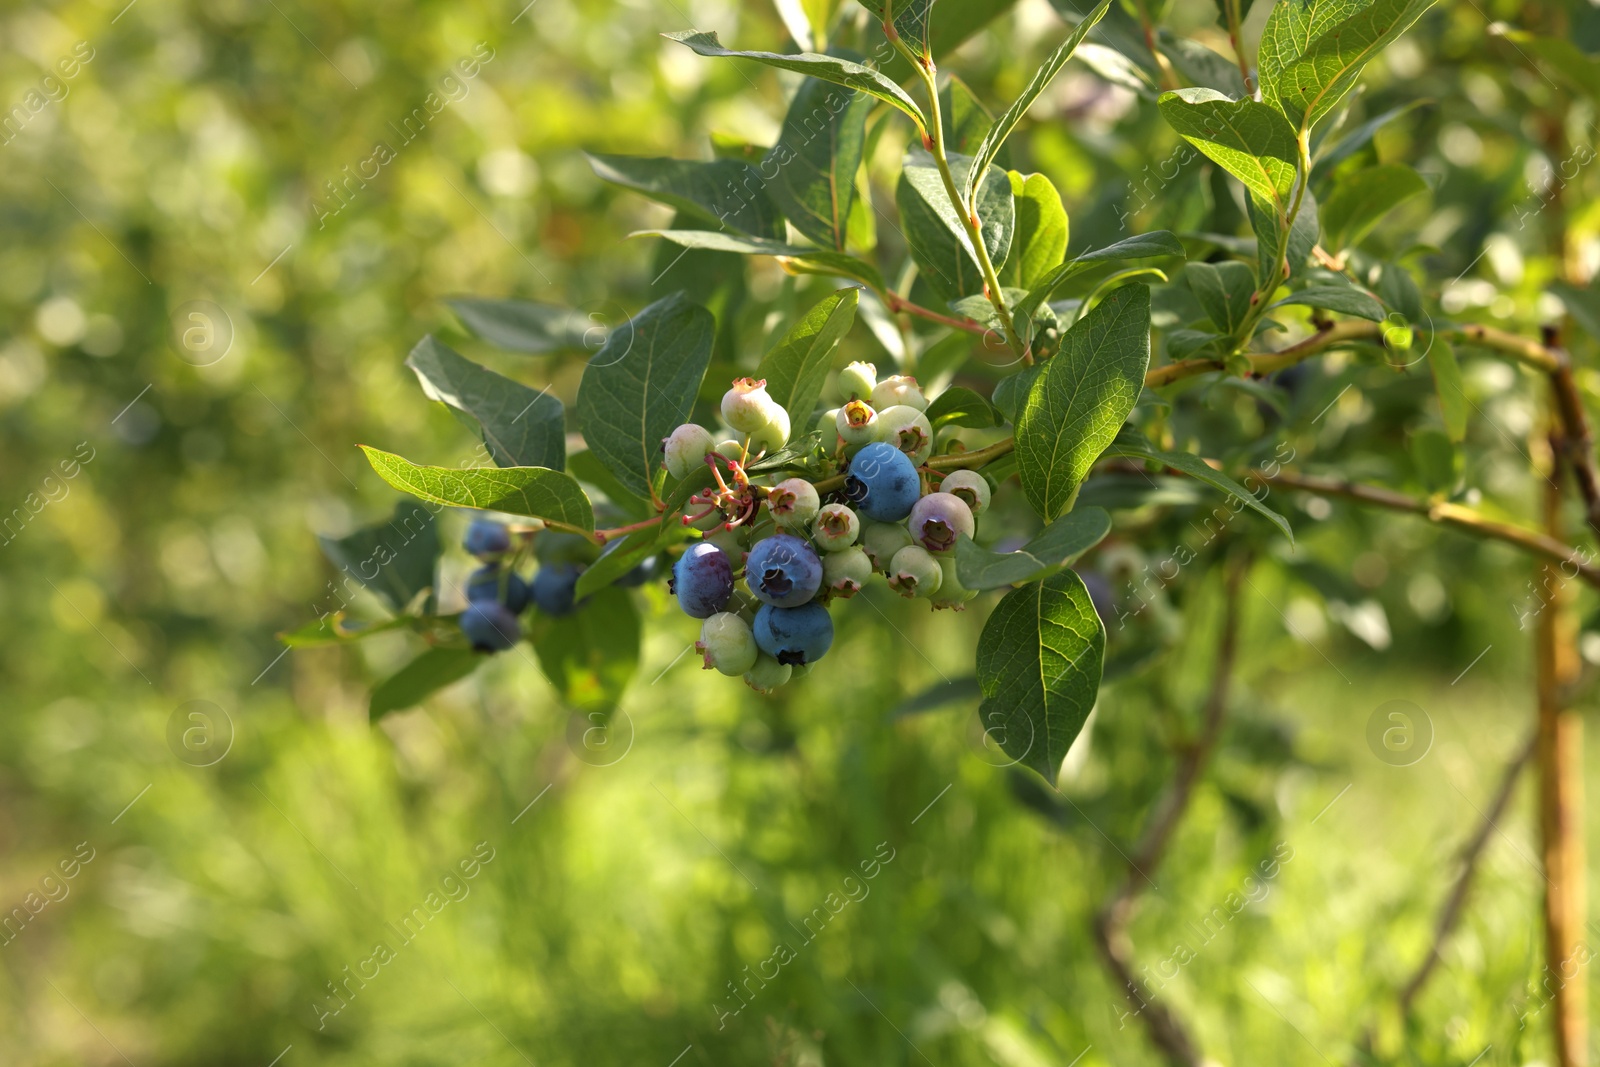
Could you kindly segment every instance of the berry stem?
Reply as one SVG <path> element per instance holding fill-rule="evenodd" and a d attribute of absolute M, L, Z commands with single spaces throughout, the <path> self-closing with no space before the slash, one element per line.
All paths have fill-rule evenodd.
<path fill-rule="evenodd" d="M 662 516 L 658 515 L 654 517 L 631 524 L 608 529 L 596 530 L 594 535 L 600 544 L 605 544 L 612 538 L 655 526 L 660 524 Z"/>

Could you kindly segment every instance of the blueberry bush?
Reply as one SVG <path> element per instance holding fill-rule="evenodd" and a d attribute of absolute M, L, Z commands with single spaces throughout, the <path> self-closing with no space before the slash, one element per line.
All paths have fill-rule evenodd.
<path fill-rule="evenodd" d="M 708 161 L 591 152 L 595 176 L 668 210 L 671 221 L 633 234 L 657 255 L 652 299 L 623 316 L 484 294 L 450 300 L 460 330 L 493 348 L 583 368 L 572 405 L 423 337 L 405 360 L 427 399 L 446 405 L 483 444 L 476 463 L 443 466 L 393 440 L 361 445 L 373 473 L 411 498 L 388 520 L 323 543 L 332 561 L 389 607 L 383 619 L 332 610 L 283 637 L 291 647 L 352 643 L 378 633 L 414 632 L 417 655 L 370 694 L 373 718 L 410 707 L 513 649 L 532 656 L 570 709 L 603 723 L 637 675 L 643 626 L 665 599 L 697 622 L 702 664 L 765 695 L 808 675 L 828 684 L 840 616 L 876 608 L 877 586 L 938 610 L 982 613 L 973 675 L 925 697 L 969 705 L 985 741 L 1038 779 L 1020 791 L 1042 810 L 1060 812 L 1057 780 L 1107 682 L 1151 676 L 1165 651 L 1196 641 L 1214 653 L 1213 686 L 1116 892 L 1093 921 L 1096 948 L 1154 1047 L 1172 1063 L 1204 1063 L 1194 1030 L 1134 962 L 1127 925 L 1217 744 L 1239 649 L 1237 599 L 1258 559 L 1286 560 L 1297 580 L 1340 596 L 1339 582 L 1296 553 L 1294 516 L 1340 501 L 1414 516 L 1526 555 L 1541 568 L 1518 619 L 1534 631 L 1542 725 L 1534 747 L 1544 772 L 1546 867 L 1558 871 L 1573 840 L 1574 773 L 1561 770 L 1576 671 L 1570 583 L 1600 584 L 1600 571 L 1561 523 L 1570 510 L 1600 531 L 1600 487 L 1571 340 L 1600 327 L 1580 235 L 1561 215 L 1561 190 L 1593 156 L 1567 140 L 1573 114 L 1592 119 L 1597 64 L 1558 34 L 1495 29 L 1555 89 L 1539 115 L 1551 167 L 1533 221 L 1557 248 L 1539 292 L 1485 322 L 1454 288 L 1462 276 L 1417 208 L 1458 178 L 1419 170 L 1381 147 L 1391 127 L 1429 105 L 1418 95 L 1377 106 L 1362 84 L 1365 67 L 1427 16 L 1433 0 L 1220 0 L 1219 6 L 1104 1 L 1087 11 L 1062 2 L 1054 47 L 1032 77 L 1001 98 L 981 98 L 942 60 L 992 15 L 985 3 L 823 3 L 779 3 L 793 50 L 740 50 L 710 29 L 667 34 L 698 63 L 775 69 L 789 101 L 772 145 L 720 137 Z M 1091 198 L 1076 218 L 1019 133 L 1071 61 L 1147 108 L 1147 154 L 1126 153 L 1132 198 Z M 1525 459 L 1547 490 L 1534 516 L 1486 506 L 1467 478 L 1474 442 L 1503 431 L 1472 402 L 1463 367 L 1468 355 L 1532 375 L 1548 399 Z M 1558 1062 L 1581 1064 L 1583 1036 L 1573 878 L 1552 875 L 1545 916 Z M 1222 575 L 1225 609 L 1216 627 L 1176 632 L 1163 593 L 1188 568 Z M 1349 391 L 1347 369 L 1398 430 L 1329 438 L 1317 425 Z M 1364 1062 L 1393 1062 L 1436 945 L 1392 1018 L 1373 1023 L 1353 1044 Z M 1118 588 L 1116 559 L 1131 551 L 1160 564 Z M 1196 523 L 1208 533 L 1199 548 L 1178 539 Z M 455 543 L 477 561 L 463 579 Z"/>

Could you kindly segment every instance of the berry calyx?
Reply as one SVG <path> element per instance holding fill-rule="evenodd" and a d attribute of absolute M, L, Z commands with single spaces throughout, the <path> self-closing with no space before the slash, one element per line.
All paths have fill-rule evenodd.
<path fill-rule="evenodd" d="M 915 542 L 934 554 L 952 551 L 961 533 L 971 537 L 975 532 L 976 526 L 971 510 L 963 500 L 951 493 L 939 492 L 930 494 L 917 501 L 911 511 L 908 527 Z"/>
<path fill-rule="evenodd" d="M 841 407 L 836 418 L 836 426 L 839 437 L 849 446 L 869 444 L 877 439 L 877 413 L 873 407 L 861 400 L 852 400 Z"/>
<path fill-rule="evenodd" d="M 939 590 L 944 575 L 938 562 L 927 550 L 915 545 L 909 545 L 897 551 L 889 566 L 889 585 L 904 597 L 930 597 Z"/>
<path fill-rule="evenodd" d="M 821 561 L 812 546 L 801 538 L 786 534 L 778 534 L 757 543 L 746 558 L 746 580 L 752 593 L 764 603 L 780 607 L 796 607 L 812 599 L 820 588 L 822 577 Z"/>
<path fill-rule="evenodd" d="M 859 519 L 853 510 L 843 504 L 828 504 L 821 508 L 814 525 L 812 535 L 818 547 L 830 554 L 849 548 L 856 542 L 860 529 Z"/>

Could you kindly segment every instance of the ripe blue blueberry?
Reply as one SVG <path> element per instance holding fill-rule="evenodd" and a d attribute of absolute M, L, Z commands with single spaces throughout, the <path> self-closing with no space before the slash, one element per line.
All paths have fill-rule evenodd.
<path fill-rule="evenodd" d="M 770 604 L 762 606 L 757 613 L 753 628 L 757 646 L 781 664 L 796 666 L 817 662 L 830 649 L 833 639 L 833 624 L 828 610 L 819 603 L 808 603 L 797 607 L 776 607 Z"/>
<path fill-rule="evenodd" d="M 483 600 L 470 603 L 459 619 L 461 628 L 474 650 L 482 652 L 496 652 L 510 649 L 521 637 L 521 628 L 517 618 L 508 608 L 494 600 Z"/>
<path fill-rule="evenodd" d="M 816 594 L 822 582 L 822 564 L 815 549 L 806 541 L 788 534 L 776 534 L 757 543 L 746 558 L 746 579 L 752 592 L 765 603 L 784 608 L 796 607 L 810 601 Z"/>
<path fill-rule="evenodd" d="M 544 565 L 536 574 L 531 585 L 531 595 L 536 608 L 545 614 L 555 617 L 567 615 L 574 610 L 576 602 L 575 586 L 583 569 L 580 565 L 568 563 L 557 563 Z"/>
<path fill-rule="evenodd" d="M 469 526 L 463 541 L 463 546 L 468 553 L 486 561 L 496 559 L 508 552 L 511 546 L 510 534 L 506 526 L 492 520 L 479 518 L 473 521 Z"/>
<path fill-rule="evenodd" d="M 726 554 L 714 544 L 702 541 L 690 546 L 674 566 L 670 587 L 684 612 L 694 618 L 705 619 L 723 610 L 732 596 L 733 588 L 733 575 Z"/>
<path fill-rule="evenodd" d="M 882 522 L 895 522 L 907 517 L 916 503 L 920 492 L 920 483 L 916 468 L 911 459 L 894 445 L 883 442 L 874 442 L 863 447 L 851 461 L 845 483 L 845 494 L 858 511 L 868 518 Z"/>
<path fill-rule="evenodd" d="M 528 584 L 518 575 L 494 565 L 487 565 L 477 569 L 469 576 L 466 587 L 466 595 L 469 603 L 488 602 L 501 602 L 513 615 L 519 615 L 526 609 L 530 596 Z"/>

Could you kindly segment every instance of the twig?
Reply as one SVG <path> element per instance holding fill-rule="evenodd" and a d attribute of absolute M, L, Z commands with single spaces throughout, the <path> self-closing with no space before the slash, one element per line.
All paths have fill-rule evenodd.
<path fill-rule="evenodd" d="M 948 316 L 919 305 L 892 291 L 885 291 L 888 310 L 892 313 L 902 312 L 929 320 L 955 329 L 982 336 L 990 332 L 988 328 L 973 320 Z"/>
<path fill-rule="evenodd" d="M 1510 801 L 1521 773 L 1533 755 L 1538 743 L 1538 735 L 1536 730 L 1504 769 L 1498 789 L 1476 832 L 1462 849 L 1459 858 L 1461 870 L 1451 891 L 1440 910 L 1433 938 L 1427 953 L 1399 995 L 1398 1004 L 1402 1018 L 1410 1015 L 1412 1005 L 1442 959 L 1440 951 L 1459 919 L 1485 849 Z"/>
<path fill-rule="evenodd" d="M 1097 948 L 1141 1016 L 1151 1039 L 1171 1063 L 1184 1067 L 1198 1067 L 1203 1060 L 1187 1025 L 1163 1002 L 1157 999 L 1135 972 L 1131 940 L 1127 933 L 1143 883 L 1158 869 L 1173 834 L 1188 808 L 1197 783 L 1210 761 L 1224 722 L 1238 646 L 1239 591 L 1250 566 L 1249 554 L 1241 554 L 1232 562 L 1224 582 L 1224 618 L 1216 657 L 1217 665 L 1203 713 L 1199 736 L 1181 749 L 1173 782 L 1148 824 L 1135 850 L 1119 889 L 1096 916 L 1093 925 Z"/>
<path fill-rule="evenodd" d="M 1541 532 L 1487 518 L 1474 509 L 1451 503 L 1420 500 L 1384 488 L 1328 478 L 1282 472 L 1272 475 L 1258 469 L 1254 475 L 1269 483 L 1326 495 L 1346 498 L 1392 510 L 1416 514 L 1434 522 L 1455 527 L 1480 537 L 1505 542 L 1551 562 L 1575 567 L 1575 574 L 1596 588 L 1600 588 L 1600 568 L 1588 561 L 1586 553 Z"/>
<path fill-rule="evenodd" d="M 1565 351 L 1557 347 L 1553 330 L 1546 330 L 1546 348 L 1560 356 L 1556 367 L 1549 375 L 1553 405 L 1559 417 L 1562 432 L 1552 435 L 1552 446 L 1571 471 L 1574 482 L 1585 504 L 1585 518 L 1591 529 L 1600 535 L 1600 473 L 1596 469 L 1593 438 L 1586 413 L 1572 374 L 1570 360 Z"/>

